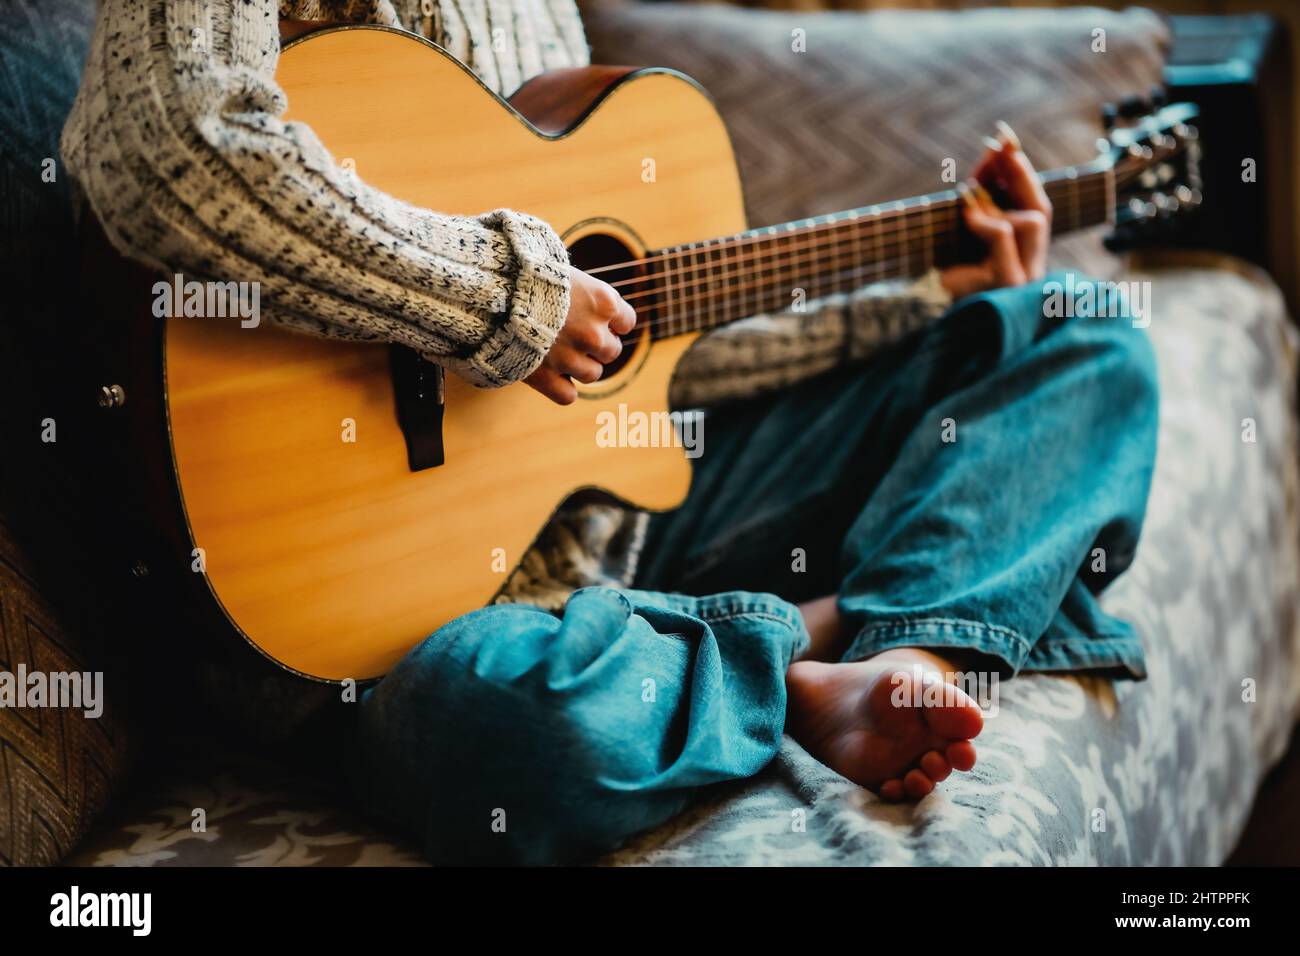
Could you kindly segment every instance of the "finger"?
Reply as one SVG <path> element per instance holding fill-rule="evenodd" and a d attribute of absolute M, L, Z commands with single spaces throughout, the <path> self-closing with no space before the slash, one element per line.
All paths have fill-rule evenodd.
<path fill-rule="evenodd" d="M 547 363 L 560 373 L 584 384 L 591 384 L 600 380 L 604 371 L 601 364 L 589 355 L 567 346 L 553 346 L 547 357 Z"/>
<path fill-rule="evenodd" d="M 1003 146 L 996 159 L 1003 187 L 1011 201 L 1017 208 L 1038 210 L 1050 218 L 1051 204 L 1041 180 L 1027 155 L 1020 146 L 1019 139 L 1007 123 L 999 121 L 999 141 Z"/>
<path fill-rule="evenodd" d="M 1004 218 L 1004 212 L 997 204 L 983 184 L 976 180 L 972 185 L 972 196 L 982 212 L 995 220 Z"/>
<path fill-rule="evenodd" d="M 1024 153 L 1004 151 L 997 162 L 996 179 L 999 187 L 1006 195 L 1015 208 L 1032 209 L 1050 215 L 1052 207 L 1041 180 L 1029 159 Z"/>
<path fill-rule="evenodd" d="M 1047 254 L 1050 242 L 1050 222 L 1043 213 L 1035 209 L 1009 210 L 1005 214 L 1014 231 L 1021 264 L 1028 280 L 1040 279 L 1046 272 Z"/>
<path fill-rule="evenodd" d="M 618 301 L 617 314 L 609 321 L 609 327 L 616 335 L 624 335 L 628 333 L 635 327 L 637 320 L 637 315 L 634 308 L 625 300 L 620 297 Z"/>
<path fill-rule="evenodd" d="M 989 183 L 991 176 L 995 173 L 1003 148 L 1001 141 L 987 137 L 983 137 L 982 141 L 985 146 L 985 150 L 976 164 L 972 172 L 972 177 L 982 182 Z"/>
<path fill-rule="evenodd" d="M 997 208 L 982 187 L 978 186 L 973 190 L 967 189 L 962 192 L 965 222 L 972 233 L 986 244 L 988 252 L 986 263 L 991 272 L 994 284 L 1007 285 L 1019 285 L 1026 281 L 1020 259 L 1013 226 L 1002 211 Z"/>
<path fill-rule="evenodd" d="M 616 313 L 622 296 L 610 285 L 602 280 L 592 278 L 589 288 L 590 303 L 593 311 L 602 318 L 608 318 Z"/>
<path fill-rule="evenodd" d="M 543 365 L 536 370 L 529 376 L 525 380 L 528 385 L 557 404 L 562 405 L 572 404 L 576 400 L 577 390 L 573 383 L 566 377 L 560 374 L 553 369 Z"/>
<path fill-rule="evenodd" d="M 604 329 L 601 334 L 599 343 L 596 348 L 589 350 L 587 354 L 591 356 L 594 360 L 602 364 L 608 364 L 618 358 L 623 348 L 623 341 L 609 329 Z"/>
<path fill-rule="evenodd" d="M 1003 160 L 1005 189 L 1007 195 L 1017 208 L 1039 211 L 1050 220 L 1053 212 L 1053 208 L 1042 181 L 1027 156 L 1022 152 L 1016 152 Z"/>
<path fill-rule="evenodd" d="M 612 329 L 612 320 L 589 316 L 561 330 L 559 342 L 560 347 L 568 346 L 581 353 L 588 354 L 600 361 L 612 361 L 621 351 L 621 342 Z"/>

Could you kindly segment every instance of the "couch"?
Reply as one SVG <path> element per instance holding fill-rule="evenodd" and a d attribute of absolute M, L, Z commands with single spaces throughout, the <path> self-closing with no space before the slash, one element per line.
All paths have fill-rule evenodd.
<path fill-rule="evenodd" d="M 1056 245 L 1055 262 L 1149 284 L 1162 397 L 1159 451 L 1147 522 L 1134 566 L 1103 595 L 1106 609 L 1133 622 L 1142 635 L 1151 676 L 1143 683 L 1088 676 L 1033 675 L 1003 684 L 999 709 L 980 738 L 980 765 L 914 806 L 886 804 L 816 762 L 787 736 L 777 759 L 755 778 L 707 790 L 689 811 L 596 862 L 614 864 L 1219 864 L 1240 836 L 1260 780 L 1284 751 L 1300 706 L 1300 520 L 1297 501 L 1296 332 L 1278 287 L 1265 272 L 1222 251 L 1148 251 L 1124 258 L 1108 252 L 1095 232 Z M 1171 40 L 1169 23 L 1146 10 L 819 13 L 603 2 L 583 8 L 596 61 L 671 65 L 695 76 L 715 97 L 737 148 L 751 222 L 758 225 L 931 190 L 940 159 L 951 156 L 967 168 L 996 119 L 1009 119 L 1041 168 L 1087 159 L 1099 130 L 1099 105 L 1159 83 Z M 400 836 L 370 826 L 331 789 L 255 738 L 176 719 L 174 710 L 137 699 L 109 699 L 110 723 L 94 724 L 68 712 L 42 716 L 37 730 L 0 711 L 0 859 L 6 862 L 88 865 L 419 865 L 419 850 Z M 6 374 L 24 377 L 28 399 L 5 408 L 0 498 L 11 527 L 0 526 L 0 670 L 56 649 L 89 667 L 122 666 L 113 648 L 132 635 L 112 613 L 118 595 L 95 584 L 94 559 L 68 546 L 91 504 L 63 461 L 29 451 L 50 358 L 50 319 L 34 292 L 32 309 L 10 311 L 0 332 Z M 0 110 L 18 148 L 4 157 L 6 259 L 15 264 L 11 289 L 22 285 L 21 267 L 66 254 L 66 195 L 30 185 L 75 89 L 77 44 L 85 48 L 92 3 L 19 1 L 17 21 L 0 25 L 5 82 Z M 777 317 L 752 322 L 748 334 L 797 334 L 797 319 Z M 1105 57 L 1090 52 L 1085 40 L 1100 26 L 1112 40 Z M 806 30 L 808 52 L 792 57 L 791 30 Z M 724 332 L 697 348 L 735 348 Z M 685 381 L 710 363 L 687 357 Z M 204 809 L 205 827 L 194 828 L 194 808 Z M 177 626 L 136 618 L 135 627 Z"/>

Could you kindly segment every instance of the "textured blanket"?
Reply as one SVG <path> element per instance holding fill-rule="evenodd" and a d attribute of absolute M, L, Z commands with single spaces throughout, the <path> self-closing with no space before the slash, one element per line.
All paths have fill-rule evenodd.
<path fill-rule="evenodd" d="M 999 709 L 978 739 L 979 763 L 972 773 L 954 776 L 914 807 L 886 804 L 816 762 L 788 736 L 778 759 L 757 778 L 717 793 L 694 810 L 609 858 L 610 863 L 694 864 L 1219 864 L 1230 852 L 1250 811 L 1256 785 L 1284 749 L 1300 703 L 1300 643 L 1295 394 L 1295 337 L 1274 286 L 1225 259 L 1217 272 L 1186 266 L 1128 277 L 1152 282 L 1154 310 L 1150 333 L 1158 353 L 1162 395 L 1159 451 L 1148 516 L 1134 566 L 1103 596 L 1105 610 L 1135 622 L 1144 642 L 1151 677 L 1143 683 L 1044 674 L 1019 677 L 1000 685 Z"/>
<path fill-rule="evenodd" d="M 1001 683 L 997 711 L 977 741 L 981 761 L 972 773 L 954 776 L 916 806 L 887 804 L 816 762 L 790 738 L 769 768 L 750 780 L 706 791 L 692 809 L 606 858 L 608 864 L 712 865 L 1049 864 L 1218 864 L 1229 854 L 1246 820 L 1259 780 L 1282 753 L 1300 701 L 1300 521 L 1297 512 L 1297 422 L 1294 413 L 1296 340 L 1275 286 L 1233 260 L 1219 258 L 1128 276 L 1151 284 L 1152 324 L 1163 392 L 1158 460 L 1147 520 L 1135 565 L 1104 594 L 1104 607 L 1136 623 L 1145 645 L 1151 677 L 1143 683 L 1038 674 Z M 367 865 L 420 863 L 418 850 L 361 824 L 317 784 L 267 762 L 195 751 L 177 758 L 165 777 L 141 781 L 137 797 L 94 833 L 71 862 L 83 865 Z M 206 808 L 206 832 L 191 831 L 193 807 Z"/>

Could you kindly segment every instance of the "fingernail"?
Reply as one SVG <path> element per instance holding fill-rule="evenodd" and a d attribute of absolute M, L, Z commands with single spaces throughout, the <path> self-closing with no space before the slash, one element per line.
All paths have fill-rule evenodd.
<path fill-rule="evenodd" d="M 989 149 L 995 152 L 1000 152 L 1003 147 L 1003 143 L 999 140 L 987 136 L 983 136 L 982 139 L 983 144 Z"/>
<path fill-rule="evenodd" d="M 996 124 L 999 134 L 999 138 L 1012 150 L 1017 150 L 1021 149 L 1021 145 L 1017 135 L 1011 127 L 1005 121 L 999 120 Z"/>

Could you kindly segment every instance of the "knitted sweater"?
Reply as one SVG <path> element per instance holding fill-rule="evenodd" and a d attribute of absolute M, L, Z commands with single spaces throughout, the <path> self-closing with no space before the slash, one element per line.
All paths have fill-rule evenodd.
<path fill-rule="evenodd" d="M 119 252 L 156 267 L 197 277 L 260 282 L 263 315 L 290 329 L 331 338 L 404 343 L 477 385 L 498 386 L 524 378 L 540 363 L 566 316 L 569 296 L 565 249 L 553 228 L 533 217 L 502 208 L 466 218 L 418 208 L 378 191 L 339 167 L 308 126 L 282 120 L 287 100 L 273 79 L 279 51 L 278 17 L 375 22 L 417 31 L 445 47 L 502 96 L 544 70 L 588 63 L 588 49 L 574 0 L 102 0 L 80 91 L 60 144 L 65 165 Z M 933 273 L 913 286 L 879 285 L 810 305 L 806 313 L 758 317 L 715 331 L 688 353 L 673 381 L 673 404 L 688 408 L 785 386 L 872 351 L 939 315 L 949 300 Z M 502 596 L 558 607 L 573 586 L 629 583 L 647 516 L 614 505 L 589 503 L 560 510 Z"/>
<path fill-rule="evenodd" d="M 523 378 L 539 365 L 565 318 L 569 299 L 566 250 L 552 227 L 533 217 L 501 208 L 471 217 L 447 216 L 390 198 L 339 167 L 309 127 L 282 120 L 287 100 L 274 81 L 280 13 L 305 18 L 349 18 L 401 25 L 392 3 L 250 0 L 102 0 L 82 84 L 61 141 L 64 162 L 120 252 L 161 268 L 207 278 L 261 282 L 262 310 L 274 321 L 294 329 L 339 339 L 392 341 L 409 346 L 478 385 L 497 386 Z M 408 16 L 429 8 L 437 37 L 496 89 L 504 92 L 541 70 L 586 63 L 587 51 L 573 0 L 395 0 Z"/>

